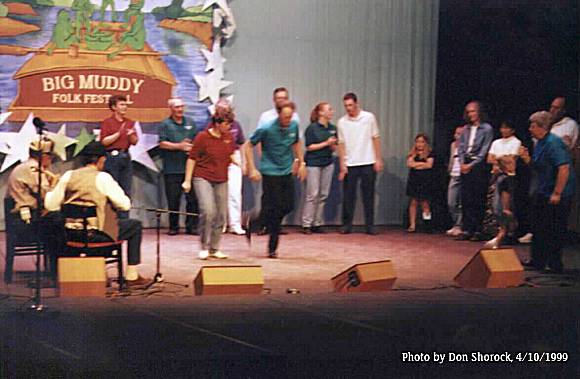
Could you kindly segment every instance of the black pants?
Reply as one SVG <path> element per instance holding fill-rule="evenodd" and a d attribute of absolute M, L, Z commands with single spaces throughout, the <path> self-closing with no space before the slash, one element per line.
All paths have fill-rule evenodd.
<path fill-rule="evenodd" d="M 463 229 L 467 234 L 471 234 L 482 231 L 482 226 L 485 213 L 486 197 L 488 189 L 489 174 L 487 164 L 480 164 L 472 169 L 468 174 L 461 174 L 461 198 L 463 221 Z"/>
<path fill-rule="evenodd" d="M 531 258 L 535 267 L 542 270 L 546 265 L 554 269 L 562 269 L 562 249 L 566 240 L 567 228 L 567 223 L 571 205 L 572 197 L 562 198 L 559 204 L 555 205 L 549 203 L 549 198 L 541 195 L 534 196 L 532 224 L 533 237 L 531 249 Z"/>
<path fill-rule="evenodd" d="M 118 240 L 126 240 L 128 244 L 128 265 L 136 265 L 140 264 L 141 260 L 142 222 L 138 220 L 126 218 L 128 219 L 119 219 L 118 222 L 119 231 Z M 111 237 L 102 231 L 94 230 L 96 231 L 89 231 L 89 243 L 108 242 L 113 241 Z M 83 242 L 83 232 L 79 230 L 69 230 L 67 232 L 67 238 L 74 241 Z"/>
<path fill-rule="evenodd" d="M 277 250 L 282 219 L 294 209 L 294 183 L 292 179 L 292 175 L 280 176 L 271 176 L 263 175 L 263 199 L 262 208 L 266 225 L 270 236 L 268 247 L 268 252 L 273 254 Z"/>
<path fill-rule="evenodd" d="M 181 186 L 184 180 L 185 174 L 164 174 L 166 198 L 169 210 L 176 211 L 180 210 L 181 197 L 183 193 Z M 184 194 L 186 201 L 186 212 L 191 213 L 198 213 L 198 201 L 193 189 L 188 193 Z M 179 230 L 179 214 L 169 214 L 169 225 L 170 230 Z M 197 224 L 197 216 L 186 216 L 186 231 L 193 231 Z"/>
<path fill-rule="evenodd" d="M 348 167 L 348 173 L 345 177 L 343 187 L 343 222 L 344 226 L 350 228 L 352 224 L 355 209 L 358 184 L 359 179 L 361 183 L 362 197 L 364 210 L 365 224 L 367 228 L 373 226 L 374 222 L 374 201 L 376 174 L 372 165 L 368 165 Z"/>

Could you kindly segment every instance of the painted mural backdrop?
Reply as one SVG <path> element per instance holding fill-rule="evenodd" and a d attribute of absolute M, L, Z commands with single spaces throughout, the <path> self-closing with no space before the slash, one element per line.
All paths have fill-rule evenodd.
<path fill-rule="evenodd" d="M 132 151 L 134 160 L 155 171 L 157 167 L 147 153 L 157 145 L 156 125 L 168 115 L 167 100 L 172 96 L 181 96 L 186 102 L 188 115 L 200 126 L 205 124 L 212 106 L 232 83 L 224 79 L 224 59 L 221 54 L 221 46 L 232 36 L 235 29 L 234 18 L 226 0 L 101 0 L 13 0 L 0 2 L 0 105 L 2 112 L 0 119 L 0 173 L 27 157 L 27 146 L 35 131 L 32 125 L 32 117 L 39 117 L 48 122 L 51 137 L 57 141 L 58 154 L 63 161 L 77 154 L 94 136 L 93 132 L 110 113 L 106 104 L 110 95 L 121 94 L 127 96 L 130 107 L 127 116 L 139 122 L 137 130 L 142 137 Z"/>

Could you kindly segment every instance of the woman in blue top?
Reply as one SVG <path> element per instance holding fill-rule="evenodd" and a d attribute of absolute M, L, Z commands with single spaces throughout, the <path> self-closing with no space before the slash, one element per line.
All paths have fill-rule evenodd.
<path fill-rule="evenodd" d="M 310 119 L 311 123 L 305 131 L 305 140 L 306 150 L 305 159 L 307 170 L 305 200 L 302 218 L 302 225 L 304 234 L 318 233 L 322 233 L 321 227 L 323 223 L 323 216 L 324 206 L 329 194 L 334 170 L 334 163 L 333 152 L 335 151 L 337 143 L 337 129 L 330 121 L 333 115 L 333 109 L 329 103 L 325 102 L 319 102 L 312 111 Z"/>

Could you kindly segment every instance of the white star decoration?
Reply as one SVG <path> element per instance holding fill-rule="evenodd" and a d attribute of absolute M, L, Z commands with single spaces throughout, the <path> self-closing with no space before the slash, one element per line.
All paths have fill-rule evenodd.
<path fill-rule="evenodd" d="M 4 123 L 12 113 L 13 112 L 5 112 L 0 114 L 0 125 Z"/>
<path fill-rule="evenodd" d="M 18 133 L 8 132 L 4 133 L 0 133 L 3 138 L 2 138 L 9 147 L 9 150 L 0 169 L 0 172 L 3 172 L 14 164 L 20 161 L 25 162 L 29 157 L 29 145 L 34 139 L 38 138 L 35 127 L 32 121 L 34 117 L 31 112 Z"/>
<path fill-rule="evenodd" d="M 215 104 L 219 99 L 220 95 L 220 91 L 225 88 L 234 83 L 230 81 L 225 81 L 218 77 L 218 75 L 214 70 L 205 76 L 195 75 L 194 74 L 194 78 L 197 83 L 199 87 L 199 96 L 198 100 L 202 101 L 209 97 L 211 102 Z"/>
<path fill-rule="evenodd" d="M 136 132 L 138 137 L 138 142 L 136 145 L 132 145 L 129 149 L 129 151 L 133 161 L 137 162 L 150 169 L 156 172 L 159 172 L 159 170 L 155 163 L 148 154 L 148 150 L 152 149 L 158 145 L 158 135 L 154 134 L 144 134 L 141 127 L 139 122 L 137 121 L 134 126 Z"/>
<path fill-rule="evenodd" d="M 204 45 L 201 49 L 202 53 L 208 62 L 205 69 L 206 72 L 213 70 L 216 74 L 218 78 L 222 79 L 224 76 L 224 69 L 223 64 L 227 61 L 221 54 L 221 39 L 216 38 L 213 43 L 212 51 L 209 51 Z"/>
<path fill-rule="evenodd" d="M 58 156 L 63 162 L 67 160 L 66 152 L 66 148 L 71 145 L 77 143 L 77 140 L 66 136 L 66 124 L 63 124 L 57 133 L 49 132 L 47 134 L 48 138 L 54 142 L 54 154 Z"/>
<path fill-rule="evenodd" d="M 228 0 L 204 0 L 204 5 L 203 3 L 202 11 L 215 4 L 219 7 L 225 10 L 229 8 L 227 1 Z"/>
<path fill-rule="evenodd" d="M 2 141 L 0 141 L 0 153 L 4 154 L 8 154 L 10 150 L 9 146 L 7 144 L 4 140 L 6 139 L 2 137 Z M 0 125 L 3 124 L 6 119 L 10 116 L 12 112 L 6 112 L 0 114 Z M 3 135 L 8 132 L 4 132 L 6 133 L 0 133 L 0 135 Z"/>

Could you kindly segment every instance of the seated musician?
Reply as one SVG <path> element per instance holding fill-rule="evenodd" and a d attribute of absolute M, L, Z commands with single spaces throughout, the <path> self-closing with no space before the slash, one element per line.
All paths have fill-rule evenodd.
<path fill-rule="evenodd" d="M 43 211 L 38 215 L 37 195 L 39 184 L 39 160 L 42 169 L 41 186 L 41 199 L 55 186 L 59 177 L 50 171 L 53 154 L 54 142 L 48 139 L 35 140 L 30 143 L 28 160 L 18 165 L 11 173 L 8 179 L 7 198 L 12 198 L 14 202 L 14 207 L 11 212 L 15 226 L 20 238 L 29 237 L 29 242 L 34 242 L 34 236 L 38 227 L 40 231 L 40 241 L 44 243 L 51 257 L 50 269 L 54 275 L 55 269 L 56 257 L 61 253 L 64 239 L 62 218 L 58 212 L 50 212 Z M 27 228 L 31 228 L 29 233 Z"/>
<path fill-rule="evenodd" d="M 89 242 L 107 242 L 113 239 L 103 231 L 111 227 L 105 224 L 108 203 L 118 210 L 127 211 L 131 208 L 130 200 L 125 194 L 123 190 L 110 174 L 103 171 L 106 158 L 106 150 L 101 143 L 94 141 L 87 145 L 81 152 L 84 166 L 75 170 L 68 171 L 63 175 L 54 189 L 46 195 L 45 206 L 48 210 L 58 210 L 64 204 L 75 204 L 85 206 L 95 206 L 97 211 L 97 218 L 88 218 Z M 125 276 L 128 286 L 137 286 L 146 284 L 151 281 L 142 277 L 137 270 L 137 266 L 140 262 L 140 249 L 142 237 L 142 226 L 140 221 L 133 219 L 118 219 L 118 240 L 128 240 L 128 263 Z M 81 220 L 67 219 L 65 226 L 71 239 L 82 241 L 82 230 L 83 226 Z"/>

